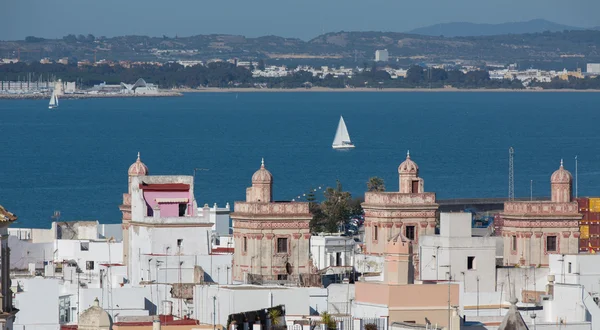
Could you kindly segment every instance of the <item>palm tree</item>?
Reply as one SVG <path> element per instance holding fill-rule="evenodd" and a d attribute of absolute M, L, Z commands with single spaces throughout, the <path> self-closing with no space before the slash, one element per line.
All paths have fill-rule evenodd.
<path fill-rule="evenodd" d="M 281 316 L 281 312 L 277 309 L 270 309 L 268 312 L 268 316 L 271 320 L 271 326 L 274 327 L 278 326 L 281 322 L 280 318 Z"/>
<path fill-rule="evenodd" d="M 335 330 L 336 328 L 336 323 L 332 315 L 327 312 L 323 312 L 322 314 L 321 312 L 321 322 L 326 325 L 327 329 L 330 330 Z"/>
<path fill-rule="evenodd" d="M 384 179 L 377 177 L 370 177 L 367 183 L 368 191 L 370 192 L 377 191 L 381 191 L 379 192 L 385 191 Z"/>

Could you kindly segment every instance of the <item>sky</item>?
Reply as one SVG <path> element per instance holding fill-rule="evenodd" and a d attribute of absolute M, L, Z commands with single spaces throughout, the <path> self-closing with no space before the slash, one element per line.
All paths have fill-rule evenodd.
<path fill-rule="evenodd" d="M 0 40 L 18 40 L 28 36 L 59 38 L 68 34 L 92 34 L 96 36 L 142 35 L 157 36 L 185 36 L 216 33 L 244 35 L 250 37 L 269 35 L 300 38 L 308 40 L 324 32 L 351 31 L 383 31 L 404 32 L 416 28 L 439 23 L 455 22 L 498 23 L 543 19 L 572 26 L 589 27 L 600 25 L 600 1 L 594 0 L 360 0 L 168 0 L 1 0 L 0 5 Z"/>

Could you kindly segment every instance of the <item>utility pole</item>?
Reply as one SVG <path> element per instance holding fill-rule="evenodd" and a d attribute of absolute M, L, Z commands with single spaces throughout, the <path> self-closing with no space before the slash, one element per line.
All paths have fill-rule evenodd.
<path fill-rule="evenodd" d="M 213 296 L 213 330 L 216 330 L 216 296 Z"/>
<path fill-rule="evenodd" d="M 575 197 L 578 198 L 578 158 L 576 154 L 575 159 L 575 193 Z"/>
<path fill-rule="evenodd" d="M 509 147 L 509 186 L 508 197 L 509 201 L 514 201 L 515 196 L 514 195 L 514 151 L 513 147 Z"/>

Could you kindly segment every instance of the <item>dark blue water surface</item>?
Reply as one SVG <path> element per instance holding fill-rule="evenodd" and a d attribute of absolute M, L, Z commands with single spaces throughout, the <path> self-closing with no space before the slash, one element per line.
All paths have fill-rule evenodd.
<path fill-rule="evenodd" d="M 384 177 L 388 190 L 398 190 L 397 167 L 405 158 L 407 148 L 420 168 L 420 174 L 425 180 L 425 190 L 437 193 L 438 198 L 505 197 L 508 189 L 508 148 L 515 147 L 515 188 L 517 196 L 529 196 L 530 180 L 534 180 L 534 196 L 549 196 L 549 177 L 564 157 L 566 168 L 574 172 L 576 154 L 579 160 L 579 195 L 599 195 L 600 93 L 408 93 L 344 93 L 238 93 L 198 93 L 176 98 L 142 98 L 63 100 L 57 110 L 47 110 L 47 100 L 0 101 L 0 147 L 2 164 L 0 168 L 0 204 L 19 216 L 18 227 L 48 227 L 54 210 L 61 210 L 63 220 L 98 220 L 105 223 L 120 222 L 118 206 L 127 187 L 127 170 L 139 151 L 152 174 L 173 175 L 177 174 L 192 175 L 194 167 L 209 168 L 209 172 L 196 172 L 196 196 L 199 205 L 230 202 L 245 199 L 245 189 L 263 156 L 267 167 L 274 175 L 274 196 L 278 200 L 291 199 L 311 188 L 321 185 L 332 186 L 338 178 L 354 196 L 362 196 L 369 176 Z M 333 151 L 331 145 L 340 114 L 344 117 L 356 149 L 349 151 Z"/>

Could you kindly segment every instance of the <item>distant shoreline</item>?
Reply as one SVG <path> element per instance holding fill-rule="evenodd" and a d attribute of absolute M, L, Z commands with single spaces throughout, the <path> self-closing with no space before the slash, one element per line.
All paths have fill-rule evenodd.
<path fill-rule="evenodd" d="M 573 89 L 468 89 L 446 88 L 435 88 L 431 89 L 425 88 L 385 88 L 381 89 L 371 88 L 332 88 L 314 87 L 309 89 L 303 88 L 293 88 L 289 89 L 279 88 L 274 89 L 266 88 L 210 88 L 188 89 L 177 89 L 176 91 L 183 93 L 227 93 L 262 92 L 373 92 L 431 92 L 594 92 L 600 92 L 600 89 L 587 89 L 583 90 Z"/>
<path fill-rule="evenodd" d="M 184 96 L 184 93 L 289 93 L 325 93 L 323 92 L 338 93 L 364 92 L 369 93 L 399 93 L 422 92 L 440 92 L 444 93 L 455 92 L 467 93 L 472 92 L 477 93 L 484 92 L 507 93 L 595 93 L 599 93 L 600 89 L 587 89 L 583 90 L 573 89 L 467 89 L 445 88 L 435 88 L 431 89 L 423 88 L 385 88 L 381 89 L 371 88 L 332 88 L 314 87 L 309 89 L 303 88 L 293 88 L 289 89 L 277 88 L 210 88 L 188 89 L 175 89 L 152 95 L 118 94 L 66 94 L 60 97 L 60 99 L 77 99 L 100 98 L 134 98 L 173 97 Z M 46 94 L 0 94 L 0 100 L 19 100 L 46 99 L 50 96 Z"/>
<path fill-rule="evenodd" d="M 66 94 L 58 97 L 61 99 L 77 99 L 100 98 L 142 98 L 165 97 L 172 97 L 183 96 L 183 94 L 179 92 L 173 91 L 166 92 L 161 92 L 158 94 L 146 94 L 148 95 L 141 94 L 135 95 L 137 94 Z M 0 99 L 15 100 L 48 99 L 50 96 L 50 94 L 0 94 Z"/>

